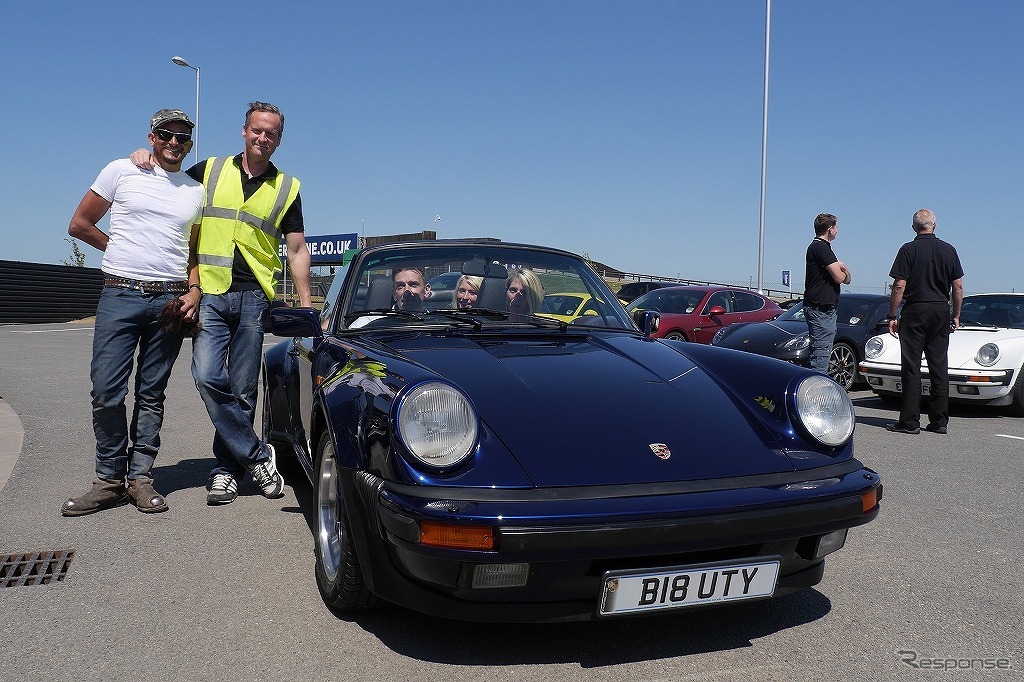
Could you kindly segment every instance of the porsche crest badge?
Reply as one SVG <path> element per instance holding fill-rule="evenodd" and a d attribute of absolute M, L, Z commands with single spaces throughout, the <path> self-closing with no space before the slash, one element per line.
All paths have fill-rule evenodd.
<path fill-rule="evenodd" d="M 653 453 L 662 460 L 670 459 L 671 453 L 667 445 L 662 443 L 653 443 L 648 445 Z"/>

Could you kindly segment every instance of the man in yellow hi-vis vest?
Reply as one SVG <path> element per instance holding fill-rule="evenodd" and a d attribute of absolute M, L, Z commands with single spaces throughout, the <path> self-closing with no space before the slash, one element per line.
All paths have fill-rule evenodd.
<path fill-rule="evenodd" d="M 265 497 L 281 497 L 285 483 L 277 470 L 274 448 L 259 438 L 253 428 L 262 354 L 264 323 L 282 268 L 279 249 L 282 237 L 286 244 L 289 269 L 301 306 L 310 307 L 309 273 L 311 260 L 305 242 L 298 179 L 280 172 L 270 160 L 282 140 L 284 116 L 275 105 L 254 101 L 249 106 L 242 131 L 244 152 L 232 158 L 211 158 L 192 167 L 186 173 L 204 183 L 207 197 L 197 247 L 202 296 L 199 317 L 203 329 L 193 341 L 193 376 L 216 430 L 212 450 L 218 462 L 212 471 L 207 502 L 211 505 L 231 503 L 237 496 L 239 481 L 249 472 Z M 139 150 L 131 158 L 139 166 L 148 161 L 148 150 Z"/>

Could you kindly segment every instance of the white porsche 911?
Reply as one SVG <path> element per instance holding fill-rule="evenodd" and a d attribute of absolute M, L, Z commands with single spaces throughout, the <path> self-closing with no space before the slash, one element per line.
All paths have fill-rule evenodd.
<path fill-rule="evenodd" d="M 959 328 L 950 335 L 948 354 L 950 401 L 1008 407 L 1012 416 L 1024 416 L 1024 294 L 983 294 L 964 297 Z M 902 390 L 900 367 L 900 341 L 887 333 L 870 338 L 865 344 L 865 359 L 858 367 L 872 390 L 883 399 L 897 401 Z M 930 387 L 926 362 L 922 357 L 922 392 L 928 394 Z"/>

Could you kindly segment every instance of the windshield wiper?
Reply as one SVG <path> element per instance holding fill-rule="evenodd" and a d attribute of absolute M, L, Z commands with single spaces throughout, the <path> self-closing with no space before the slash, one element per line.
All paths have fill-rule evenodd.
<path fill-rule="evenodd" d="M 369 316 L 394 316 L 412 319 L 423 322 L 424 318 L 419 314 L 399 309 L 389 308 L 377 308 L 375 309 L 357 311 L 346 314 L 344 319 L 347 323 L 360 317 Z"/>

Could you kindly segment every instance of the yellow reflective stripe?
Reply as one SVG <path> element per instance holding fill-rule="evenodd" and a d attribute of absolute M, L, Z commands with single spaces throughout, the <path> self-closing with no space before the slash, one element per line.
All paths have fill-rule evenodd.
<path fill-rule="evenodd" d="M 238 214 L 238 210 L 221 208 L 209 206 L 204 209 L 203 214 L 204 217 L 219 218 L 234 220 Z"/>
<path fill-rule="evenodd" d="M 230 268 L 233 264 L 233 257 L 218 256 L 206 254 L 198 254 L 198 263 L 201 265 L 205 265 L 217 267 L 225 267 Z"/>
<path fill-rule="evenodd" d="M 207 205 L 213 205 L 213 201 L 214 193 L 220 177 L 229 157 L 220 157 L 215 159 L 208 175 L 207 184 Z"/>
<path fill-rule="evenodd" d="M 280 188 L 276 197 L 274 206 L 269 215 L 268 222 L 272 226 L 277 224 L 285 208 L 285 203 L 289 197 L 294 180 L 292 176 L 282 173 Z M 281 230 L 277 230 L 278 238 Z"/>
<path fill-rule="evenodd" d="M 264 220 L 254 214 L 242 211 L 237 212 L 237 220 L 263 232 L 275 240 L 281 238 L 281 230 L 274 226 L 274 222 L 272 219 Z"/>

